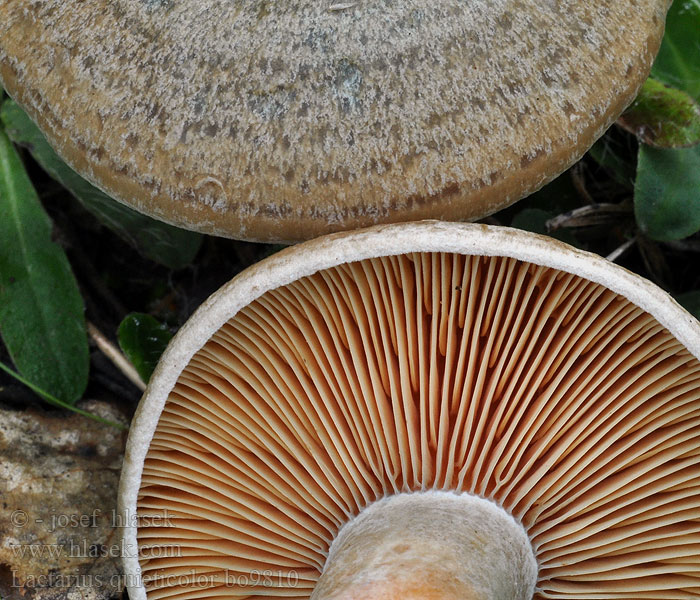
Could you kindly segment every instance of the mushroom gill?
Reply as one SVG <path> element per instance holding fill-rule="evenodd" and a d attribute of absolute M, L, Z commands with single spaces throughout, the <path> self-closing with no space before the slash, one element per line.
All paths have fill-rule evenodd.
<path fill-rule="evenodd" d="M 700 597 L 700 363 L 655 318 L 618 294 L 580 276 L 511 258 L 425 252 L 360 260 L 325 269 L 262 294 L 227 321 L 191 359 L 168 397 L 145 460 L 137 505 L 140 521 L 137 540 L 148 599 L 241 598 L 309 598 L 323 570 L 330 546 L 343 525 L 380 498 L 413 492 L 454 491 L 481 497 L 501 507 L 526 529 L 539 567 L 534 598 L 587 598 L 682 599 Z"/>

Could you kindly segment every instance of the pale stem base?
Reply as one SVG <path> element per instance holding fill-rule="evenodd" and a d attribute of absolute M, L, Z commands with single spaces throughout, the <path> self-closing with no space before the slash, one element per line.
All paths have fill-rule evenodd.
<path fill-rule="evenodd" d="M 324 571 L 311 596 L 312 600 L 531 600 L 537 581 L 537 563 L 528 537 L 521 524 L 495 503 L 472 495 L 430 491 L 391 496 L 371 504 L 341 529 L 331 546 Z"/>

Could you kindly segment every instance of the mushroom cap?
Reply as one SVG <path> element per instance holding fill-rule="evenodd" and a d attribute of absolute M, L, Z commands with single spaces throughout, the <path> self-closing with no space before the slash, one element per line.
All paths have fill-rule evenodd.
<path fill-rule="evenodd" d="M 124 532 L 125 566 L 132 600 L 151 598 L 205 597 L 251 595 L 308 598 L 322 570 L 329 547 L 342 525 L 380 498 L 406 492 L 434 490 L 469 493 L 497 503 L 527 529 L 540 568 L 536 598 L 700 598 L 700 324 L 657 286 L 601 258 L 535 234 L 481 225 L 425 222 L 336 234 L 284 250 L 238 275 L 207 301 L 179 331 L 159 363 L 131 426 L 118 501 L 123 514 L 168 517 L 166 529 L 128 521 Z M 136 550 L 178 548 L 179 556 L 138 557 Z M 260 582 L 264 572 L 275 573 L 274 590 Z"/>
<path fill-rule="evenodd" d="M 149 215 L 186 228 L 239 239 L 295 241 L 372 224 L 423 219 L 471 220 L 490 214 L 538 188 L 576 161 L 632 100 L 647 75 L 661 39 L 668 0 L 469 0 L 427 0 L 329 2 L 134 0 L 15 0 L 0 4 L 0 78 L 9 94 L 23 105 L 61 155 L 78 171 L 117 199 Z"/>

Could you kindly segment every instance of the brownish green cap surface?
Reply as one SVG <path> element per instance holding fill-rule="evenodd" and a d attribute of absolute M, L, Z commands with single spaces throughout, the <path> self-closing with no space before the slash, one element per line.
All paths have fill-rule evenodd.
<path fill-rule="evenodd" d="M 482 217 L 538 188 L 577 159 L 630 102 L 646 76 L 661 39 L 668 0 L 439 0 L 329 2 L 184 0 L 6 0 L 0 3 L 0 76 L 7 91 L 26 108 L 68 163 L 116 198 L 147 214 L 188 228 L 241 239 L 293 241 L 373 223 L 432 218 L 466 220 Z"/>

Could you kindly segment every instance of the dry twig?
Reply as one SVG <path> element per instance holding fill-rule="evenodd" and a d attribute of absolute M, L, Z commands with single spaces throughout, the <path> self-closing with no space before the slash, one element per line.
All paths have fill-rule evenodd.
<path fill-rule="evenodd" d="M 140 390 L 144 391 L 146 387 L 145 383 L 141 379 L 138 373 L 134 367 L 117 347 L 108 340 L 97 328 L 94 324 L 88 321 L 87 325 L 88 335 L 98 348 L 115 366 L 128 379 Z"/>

